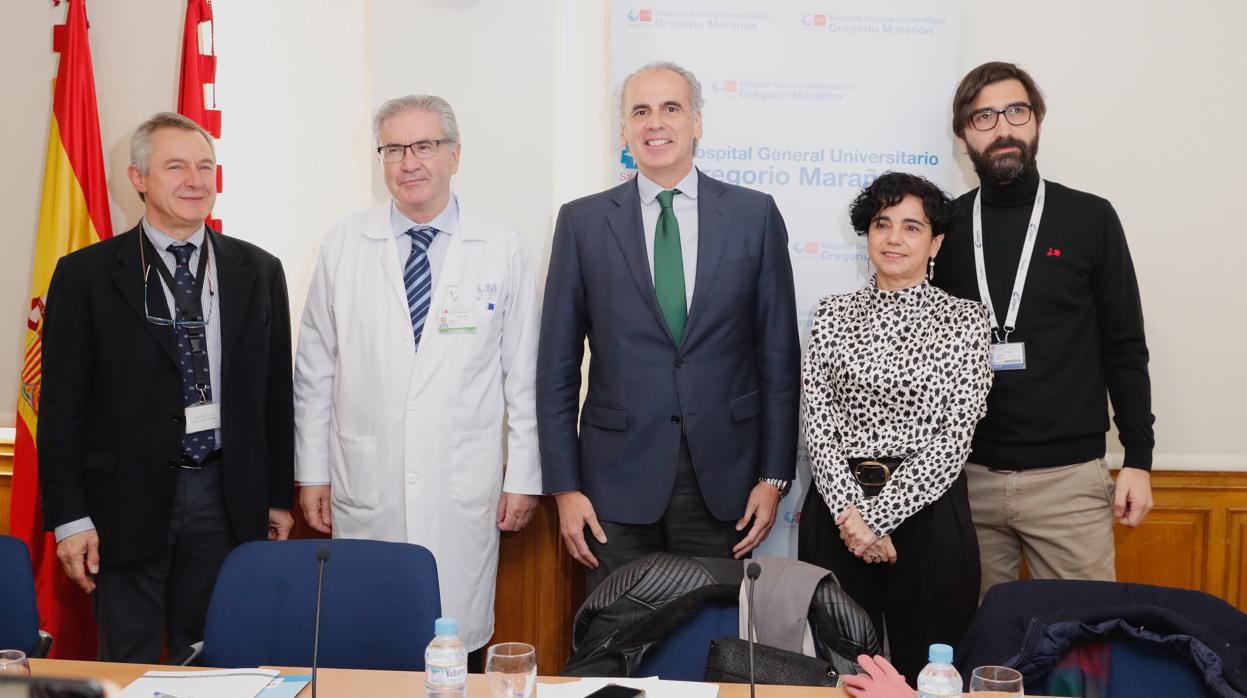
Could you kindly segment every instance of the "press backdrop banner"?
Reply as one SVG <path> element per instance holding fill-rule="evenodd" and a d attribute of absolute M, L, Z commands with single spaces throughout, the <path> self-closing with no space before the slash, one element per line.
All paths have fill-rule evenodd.
<path fill-rule="evenodd" d="M 639 66 L 655 60 L 673 60 L 694 72 L 704 88 L 703 133 L 695 154 L 696 166 L 711 177 L 771 193 L 787 222 L 802 342 L 806 342 L 815 307 L 822 296 L 855 291 L 869 278 L 864 240 L 851 231 L 846 210 L 855 194 L 885 171 L 907 171 L 927 177 L 948 191 L 954 178 L 954 142 L 948 118 L 958 67 L 959 0 L 824 0 L 820 2 L 729 0 L 609 0 L 609 71 L 616 96 L 625 77 Z M 781 505 L 780 518 L 759 554 L 795 556 L 801 504 L 811 477 L 803 442 L 798 454 L 798 480 Z M 612 181 L 623 181 L 636 174 L 634 160 L 614 135 Z M 619 106 L 613 107 L 611 134 L 619 134 Z"/>

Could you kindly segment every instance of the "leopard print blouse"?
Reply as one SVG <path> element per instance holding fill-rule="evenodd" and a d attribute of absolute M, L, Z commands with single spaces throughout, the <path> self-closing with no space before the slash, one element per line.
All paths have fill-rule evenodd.
<path fill-rule="evenodd" d="M 993 377 L 989 354 L 990 329 L 983 305 L 954 297 L 926 283 L 896 292 L 877 289 L 874 278 L 856 293 L 826 297 L 819 303 L 803 365 L 803 431 L 816 486 L 834 517 L 851 505 L 856 505 L 865 523 L 878 535 L 889 535 L 902 521 L 942 496 L 957 478 L 970 451 L 974 427 L 986 412 L 986 399 Z M 867 498 L 847 467 L 847 458 L 902 457 L 903 464 L 876 497 Z"/>

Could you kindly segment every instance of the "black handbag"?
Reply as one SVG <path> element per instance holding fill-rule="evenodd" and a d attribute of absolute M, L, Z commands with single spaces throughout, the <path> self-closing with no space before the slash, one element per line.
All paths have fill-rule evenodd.
<path fill-rule="evenodd" d="M 754 675 L 757 684 L 826 687 L 836 687 L 839 676 L 828 662 L 812 657 L 782 649 L 754 643 Z M 731 637 L 711 642 L 705 677 L 706 682 L 749 684 L 749 642 Z"/>

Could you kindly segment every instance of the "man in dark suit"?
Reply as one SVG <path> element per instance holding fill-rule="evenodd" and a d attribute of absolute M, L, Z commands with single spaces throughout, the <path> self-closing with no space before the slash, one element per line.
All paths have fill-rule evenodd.
<path fill-rule="evenodd" d="M 216 167 L 212 138 L 196 123 L 176 114 L 162 113 L 142 124 L 132 137 L 129 177 L 146 206 L 143 220 L 131 230 L 61 258 L 50 284 L 43 340 L 43 386 L 37 435 L 45 528 L 55 531 L 64 572 L 93 597 L 103 661 L 159 662 L 163 635 L 174 650 L 201 639 L 211 590 L 224 557 L 241 541 L 286 538 L 293 523 L 293 420 L 289 310 L 283 269 L 277 258 L 248 243 L 225 237 L 203 225 L 214 204 Z"/>
<path fill-rule="evenodd" d="M 622 139 L 638 164 L 639 176 L 623 185 L 564 205 L 558 216 L 544 300 L 537 374 L 538 429 L 545 491 L 557 497 L 563 539 L 573 557 L 591 569 L 587 581 L 593 587 L 619 566 L 651 552 L 741 558 L 766 539 L 794 473 L 800 361 L 792 275 L 783 220 L 771 196 L 707 178 L 693 167 L 693 152 L 701 131 L 701 87 L 692 73 L 672 63 L 648 64 L 625 79 L 621 103 Z M 576 427 L 585 337 L 591 349 L 588 392 Z"/>

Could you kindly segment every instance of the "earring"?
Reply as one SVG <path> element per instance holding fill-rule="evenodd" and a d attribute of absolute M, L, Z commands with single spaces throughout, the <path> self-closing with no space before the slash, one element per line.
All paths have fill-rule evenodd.
<path fill-rule="evenodd" d="M 930 256 L 928 265 L 927 276 L 928 280 L 933 279 L 935 266 L 935 258 Z"/>

